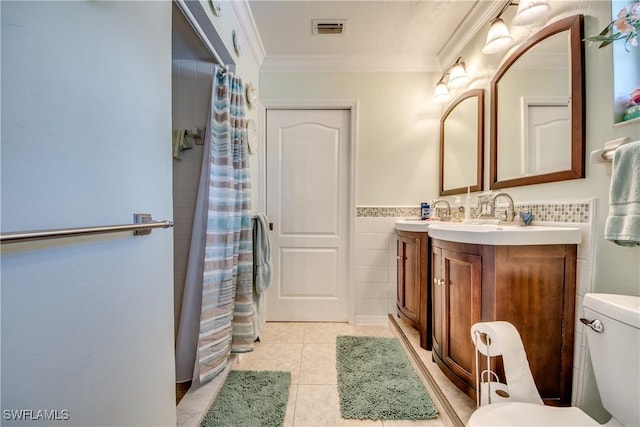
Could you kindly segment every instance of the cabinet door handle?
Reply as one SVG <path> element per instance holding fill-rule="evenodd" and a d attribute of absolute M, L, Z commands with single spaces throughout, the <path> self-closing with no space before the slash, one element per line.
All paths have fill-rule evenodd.
<path fill-rule="evenodd" d="M 403 256 L 397 256 L 397 260 L 399 260 L 403 259 Z"/>
<path fill-rule="evenodd" d="M 439 282 L 440 281 L 436 278 L 433 278 L 433 282 L 436 286 Z"/>

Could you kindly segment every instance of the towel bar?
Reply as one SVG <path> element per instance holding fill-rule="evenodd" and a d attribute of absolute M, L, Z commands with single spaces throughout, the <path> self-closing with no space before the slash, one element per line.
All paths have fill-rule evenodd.
<path fill-rule="evenodd" d="M 4 244 L 69 237 L 118 232 L 127 231 L 133 231 L 135 235 L 146 235 L 151 233 L 152 229 L 157 228 L 168 228 L 173 227 L 174 223 L 168 220 L 160 221 L 153 221 L 150 214 L 134 214 L 134 224 L 128 224 L 101 226 L 74 228 L 55 229 L 14 232 L 0 234 L 0 244 Z"/>
<path fill-rule="evenodd" d="M 615 150 L 619 147 L 630 142 L 630 140 L 628 137 L 625 137 L 605 142 L 603 149 L 595 150 L 590 153 L 590 158 L 592 163 L 605 163 L 605 167 L 608 175 L 611 175 L 611 165 L 613 158 Z"/>
<path fill-rule="evenodd" d="M 619 147 L 630 142 L 629 137 L 625 137 L 605 142 L 603 149 L 592 151 L 590 156 L 592 162 L 596 163 L 601 162 L 611 162 L 613 158 L 614 151 Z"/>

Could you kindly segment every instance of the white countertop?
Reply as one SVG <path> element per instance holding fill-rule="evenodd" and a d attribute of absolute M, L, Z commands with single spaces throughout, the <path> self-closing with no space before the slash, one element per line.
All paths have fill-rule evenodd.
<path fill-rule="evenodd" d="M 400 231 L 423 232 L 427 232 L 430 224 L 435 223 L 432 221 L 421 220 L 420 218 L 408 218 L 406 219 L 402 219 L 395 222 L 395 229 Z"/>
<path fill-rule="evenodd" d="M 468 224 L 437 222 L 431 222 L 428 227 L 429 236 L 436 239 L 462 243 L 493 245 L 536 245 L 559 244 L 580 244 L 582 235 L 580 228 L 565 227 L 533 226 L 522 227 L 514 226 L 504 226 L 496 224 Z"/>

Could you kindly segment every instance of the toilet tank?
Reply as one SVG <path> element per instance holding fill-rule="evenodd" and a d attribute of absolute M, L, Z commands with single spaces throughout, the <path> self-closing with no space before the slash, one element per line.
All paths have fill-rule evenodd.
<path fill-rule="evenodd" d="M 640 410 L 638 406 L 640 399 L 640 297 L 608 294 L 593 294 L 585 294 L 583 305 L 585 318 L 589 321 L 599 320 L 603 327 L 600 333 L 587 326 L 588 347 L 596 377 L 596 381 L 603 405 L 614 418 L 625 426 L 640 426 Z"/>

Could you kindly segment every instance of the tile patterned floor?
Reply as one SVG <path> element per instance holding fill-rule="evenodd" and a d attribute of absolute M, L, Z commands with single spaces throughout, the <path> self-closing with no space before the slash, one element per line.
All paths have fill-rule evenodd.
<path fill-rule="evenodd" d="M 238 357 L 231 370 L 282 370 L 291 372 L 292 381 L 284 426 L 289 427 L 337 427 L 341 426 L 384 427 L 437 427 L 454 425 L 424 378 L 425 384 L 440 412 L 440 417 L 431 420 L 417 421 L 395 421 L 349 420 L 341 418 L 340 414 L 337 382 L 335 340 L 338 335 L 347 335 L 393 337 L 395 330 L 387 326 L 358 326 L 341 323 L 267 323 L 263 330 L 260 342 L 256 343 L 254 351 Z M 208 407 L 204 393 L 194 397 L 189 392 L 178 406 L 178 426 L 196 426 L 199 418 L 198 410 L 192 405 L 195 400 L 201 406 Z M 415 340 L 410 328 L 406 333 L 410 340 Z M 430 358 L 430 352 L 426 357 Z"/>

